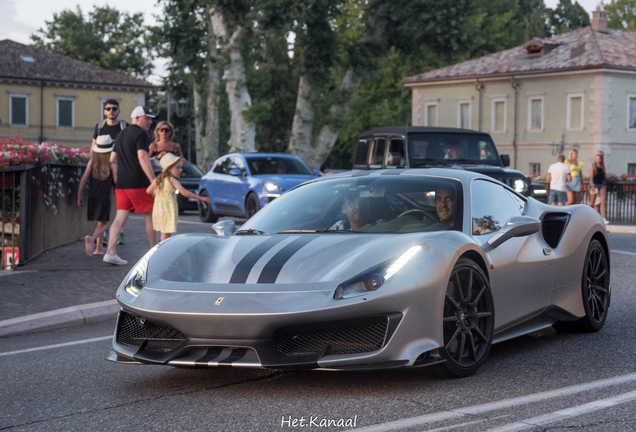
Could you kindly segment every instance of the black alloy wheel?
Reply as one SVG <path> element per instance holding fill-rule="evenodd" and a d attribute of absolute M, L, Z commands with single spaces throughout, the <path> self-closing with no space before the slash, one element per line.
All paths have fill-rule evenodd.
<path fill-rule="evenodd" d="M 260 210 L 260 206 L 259 201 L 257 197 L 254 193 L 250 193 L 247 197 L 245 206 L 246 210 L 246 215 L 248 219 L 250 218 Z"/>
<path fill-rule="evenodd" d="M 199 217 L 202 222 L 211 223 L 216 223 L 220 217 L 212 211 L 211 204 L 201 201 L 199 201 L 198 204 Z M 204 190 L 200 192 L 200 196 L 209 198 L 208 192 Z"/>
<path fill-rule="evenodd" d="M 582 298 L 585 311 L 585 316 L 579 320 L 572 323 L 565 329 L 586 332 L 597 332 L 603 327 L 606 320 L 611 298 L 610 283 L 610 270 L 605 250 L 598 240 L 592 240 L 589 245 L 586 255 L 581 282 Z M 566 325 L 571 323 L 561 323 Z"/>
<path fill-rule="evenodd" d="M 440 348 L 440 354 L 447 361 L 436 366 L 434 371 L 437 375 L 456 377 L 465 377 L 473 374 L 484 364 L 491 347 L 494 330 L 494 304 L 488 280 L 482 269 L 473 261 L 462 257 L 454 267 L 447 286 L 445 300 L 443 308 L 443 325 L 444 347 Z"/>

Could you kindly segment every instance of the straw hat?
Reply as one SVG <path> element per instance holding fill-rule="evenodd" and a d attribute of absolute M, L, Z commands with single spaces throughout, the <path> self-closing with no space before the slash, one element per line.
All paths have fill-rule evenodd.
<path fill-rule="evenodd" d="M 164 172 L 171 166 L 175 163 L 182 158 L 177 156 L 172 153 L 165 153 L 163 157 L 160 160 L 160 164 L 162 168 L 162 172 Z"/>
<path fill-rule="evenodd" d="M 93 152 L 98 153 L 106 153 L 110 152 L 114 149 L 114 145 L 112 139 L 110 135 L 101 135 L 96 138 L 96 144 L 92 148 Z"/>

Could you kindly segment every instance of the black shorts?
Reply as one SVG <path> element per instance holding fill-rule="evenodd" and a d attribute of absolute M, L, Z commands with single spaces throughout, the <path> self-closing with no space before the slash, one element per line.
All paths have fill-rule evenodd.
<path fill-rule="evenodd" d="M 108 199 L 104 199 L 96 197 L 92 197 L 88 196 L 88 221 L 95 221 L 106 222 L 110 220 L 111 203 L 110 196 Z"/>

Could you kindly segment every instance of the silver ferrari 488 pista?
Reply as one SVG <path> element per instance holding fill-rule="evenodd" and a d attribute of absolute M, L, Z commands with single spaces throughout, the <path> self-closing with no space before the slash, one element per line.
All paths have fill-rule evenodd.
<path fill-rule="evenodd" d="M 212 227 L 215 234 L 188 234 L 172 237 L 151 249 L 129 272 L 115 295 L 121 306 L 109 359 L 116 362 L 192 367 L 312 368 L 342 370 L 428 366 L 435 375 L 468 376 L 478 370 L 486 360 L 491 344 L 554 325 L 558 329 L 594 332 L 603 327 L 610 303 L 610 265 L 607 233 L 601 216 L 588 206 L 555 207 L 521 196 L 504 184 L 480 174 L 456 169 L 392 169 L 375 171 L 356 171 L 319 178 L 294 188 L 266 206 L 236 231 L 233 221 L 225 220 Z"/>

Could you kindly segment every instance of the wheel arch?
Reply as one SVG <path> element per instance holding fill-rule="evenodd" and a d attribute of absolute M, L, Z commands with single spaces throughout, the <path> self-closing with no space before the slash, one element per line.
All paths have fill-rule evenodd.
<path fill-rule="evenodd" d="M 481 254 L 474 250 L 468 250 L 463 252 L 461 256 L 457 259 L 467 258 L 473 261 L 481 268 L 488 279 L 489 279 L 488 267 L 484 259 Z"/>

